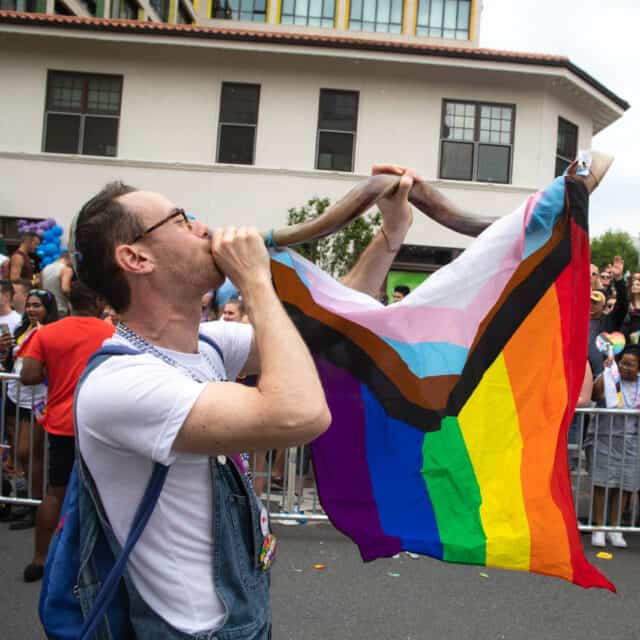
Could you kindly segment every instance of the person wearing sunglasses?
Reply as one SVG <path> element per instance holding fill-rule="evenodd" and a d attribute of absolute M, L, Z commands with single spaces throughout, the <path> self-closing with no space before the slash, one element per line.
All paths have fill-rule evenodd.
<path fill-rule="evenodd" d="M 212 232 L 164 196 L 116 183 L 109 185 L 83 206 L 72 228 L 78 277 L 104 298 L 122 317 L 113 339 L 104 345 L 126 347 L 135 353 L 114 356 L 91 371 L 77 394 L 76 409 L 79 451 L 97 487 L 102 505 L 119 545 L 123 543 L 155 463 L 171 466 L 154 512 L 128 560 L 128 600 L 143 604 L 144 615 L 131 622 L 145 637 L 176 639 L 210 637 L 266 640 L 271 637 L 270 564 L 275 545 L 266 513 L 233 455 L 303 445 L 323 433 L 332 419 L 313 359 L 278 298 L 271 281 L 270 258 L 261 235 L 253 228 L 215 228 Z M 377 234 L 343 283 L 376 296 L 412 222 L 412 214 L 407 197 L 414 180 L 412 171 L 387 165 L 374 170 L 402 176 L 395 194 L 380 201 L 384 232 Z M 200 322 L 202 294 L 220 287 L 227 276 L 238 289 L 251 322 Z M 260 374 L 255 387 L 234 383 L 239 376 Z"/>

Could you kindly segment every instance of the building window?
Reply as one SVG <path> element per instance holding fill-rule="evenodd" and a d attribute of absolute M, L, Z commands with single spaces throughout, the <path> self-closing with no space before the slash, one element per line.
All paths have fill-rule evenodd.
<path fill-rule="evenodd" d="M 6 10 L 24 12 L 37 12 L 37 0 L 0 0 L 0 10 Z"/>
<path fill-rule="evenodd" d="M 266 0 L 214 0 L 212 4 L 212 18 L 221 19 L 229 19 L 247 21 L 266 22 Z"/>
<path fill-rule="evenodd" d="M 404 0 L 352 0 L 350 6 L 350 14 L 349 29 L 356 31 L 375 32 L 398 33 L 402 33 L 403 11 Z"/>
<path fill-rule="evenodd" d="M 177 24 L 193 24 L 193 18 L 182 3 L 179 3 L 177 10 Z"/>
<path fill-rule="evenodd" d="M 577 156 L 578 134 L 578 127 L 563 118 L 558 118 L 558 124 L 557 145 L 555 167 L 555 176 L 562 175 L 566 169 Z"/>
<path fill-rule="evenodd" d="M 221 163 L 254 165 L 255 145 L 260 89 L 259 85 L 223 83 L 222 90 L 218 134 L 218 141 L 217 162 Z"/>
<path fill-rule="evenodd" d="M 322 89 L 320 93 L 319 115 L 317 139 L 317 152 L 316 169 L 353 172 L 359 94 L 355 91 L 342 91 Z"/>
<path fill-rule="evenodd" d="M 464 40 L 468 40 L 470 34 L 471 0 L 419 0 L 416 30 L 416 34 L 431 37 Z"/>
<path fill-rule="evenodd" d="M 133 0 L 112 0 L 111 7 L 111 17 L 115 19 L 129 19 L 134 20 L 138 18 L 138 4 Z"/>
<path fill-rule="evenodd" d="M 282 0 L 281 24 L 291 24 L 334 28 L 335 6 L 335 0 Z"/>
<path fill-rule="evenodd" d="M 163 22 L 169 22 L 169 0 L 149 0 L 149 4 L 155 11 Z"/>
<path fill-rule="evenodd" d="M 108 156 L 116 156 L 122 89 L 122 76 L 96 75 L 54 71 L 50 71 L 48 75 L 44 140 L 44 152 Z"/>
<path fill-rule="evenodd" d="M 451 101 L 444 101 L 441 133 L 440 178 L 458 180 L 472 180 L 497 183 L 509 183 L 511 179 L 511 169 L 515 106 Z"/>

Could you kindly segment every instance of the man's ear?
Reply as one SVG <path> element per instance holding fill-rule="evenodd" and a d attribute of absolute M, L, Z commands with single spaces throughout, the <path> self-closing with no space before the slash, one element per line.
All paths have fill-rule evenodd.
<path fill-rule="evenodd" d="M 154 268 L 154 263 L 152 257 L 148 251 L 143 248 L 138 248 L 132 245 L 127 245 L 123 244 L 116 247 L 114 256 L 117 264 L 123 271 L 135 274 L 144 274 L 151 273 Z"/>

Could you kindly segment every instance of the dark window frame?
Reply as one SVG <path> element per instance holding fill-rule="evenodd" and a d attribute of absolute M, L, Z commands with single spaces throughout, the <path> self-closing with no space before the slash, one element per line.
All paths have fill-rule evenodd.
<path fill-rule="evenodd" d="M 445 14 L 447 1 L 443 0 L 440 26 L 432 26 L 431 22 L 433 6 L 433 0 L 416 0 L 418 4 L 416 18 L 416 35 L 426 37 L 459 40 L 470 40 L 473 15 L 473 0 L 454 0 L 456 3 L 456 9 L 455 26 L 453 29 L 445 28 Z M 458 27 L 458 21 L 460 13 L 460 3 L 464 3 L 469 5 L 469 18 L 466 30 Z M 423 3 L 427 3 L 426 16 L 427 14 L 427 23 L 421 23 L 420 20 L 421 13 L 420 9 Z M 454 31 L 453 37 L 443 35 L 445 31 Z M 458 33 L 462 33 L 465 37 L 457 38 Z M 439 34 L 431 33 L 438 30 Z"/>
<path fill-rule="evenodd" d="M 160 18 L 162 22 L 168 23 L 170 18 L 170 0 L 149 0 L 149 4 L 150 6 Z"/>
<path fill-rule="evenodd" d="M 559 115 L 558 120 L 556 148 L 554 173 L 555 177 L 562 175 L 567 166 L 568 166 L 575 160 L 578 150 L 578 146 L 579 126 L 564 118 Z M 572 157 L 565 156 L 560 153 L 562 151 L 559 147 L 560 137 L 560 130 L 563 125 L 572 128 L 575 132 L 575 148 L 572 154 Z M 560 173 L 558 173 L 558 165 L 560 162 L 566 165 Z"/>
<path fill-rule="evenodd" d="M 357 0 L 352 0 L 349 5 L 349 19 L 348 30 L 365 33 L 386 33 L 399 34 L 403 33 L 403 29 L 405 14 L 405 4 L 404 0 L 388 0 L 389 4 L 389 13 L 387 22 L 378 22 L 378 3 L 382 0 L 373 0 L 375 3 L 375 8 L 374 12 L 375 18 L 373 22 L 364 20 L 364 15 L 359 19 L 353 18 L 354 8 Z M 393 11 L 393 2 L 399 2 L 402 7 L 399 23 L 391 22 Z M 374 28 L 370 31 L 363 28 L 365 22 L 374 24 Z M 362 0 L 361 11 L 364 12 L 364 7 L 365 3 L 372 0 Z M 377 29 L 378 25 L 386 25 L 388 29 L 382 30 Z M 353 28 L 353 23 L 360 23 L 360 28 Z M 396 31 L 391 29 L 392 25 L 400 28 Z"/>
<path fill-rule="evenodd" d="M 311 3 L 307 1 L 307 8 L 306 15 L 296 13 L 296 5 L 302 0 L 291 0 L 293 13 L 287 13 L 285 10 L 285 1 L 282 0 L 280 18 L 280 24 L 299 26 L 311 26 L 321 28 L 334 28 L 335 26 L 337 4 L 336 0 L 322 0 L 321 16 L 310 16 Z M 327 5 L 332 5 L 333 11 L 330 18 L 324 15 L 325 9 Z M 305 17 L 305 22 L 296 22 L 296 18 L 303 16 Z M 309 24 L 312 19 L 318 19 L 321 24 Z M 323 24 L 323 22 L 330 20 L 330 24 Z"/>
<path fill-rule="evenodd" d="M 267 14 L 268 4 L 267 0 L 264 0 L 264 10 L 260 9 L 256 11 L 256 3 L 262 3 L 262 0 L 253 0 L 253 7 L 250 20 L 240 17 L 244 13 L 249 13 L 242 10 L 241 0 L 237 0 L 237 8 L 230 6 L 228 0 L 214 0 L 211 4 L 211 19 L 232 20 L 258 22 L 262 22 L 266 23 L 268 18 Z M 261 19 L 256 19 L 257 16 Z"/>
<path fill-rule="evenodd" d="M 138 19 L 139 11 L 140 7 L 135 0 L 112 0 L 111 7 L 111 18 L 116 19 Z M 127 7 L 133 11 L 134 15 L 131 17 L 122 14 L 127 12 L 122 12 L 121 10 L 122 6 Z"/>
<path fill-rule="evenodd" d="M 320 137 L 323 132 L 335 134 L 351 134 L 352 138 L 351 161 L 351 167 L 347 172 L 353 173 L 355 169 L 355 159 L 359 114 L 359 107 L 360 91 L 356 90 L 350 90 L 322 88 L 319 91 L 317 127 L 316 138 L 315 169 L 323 171 L 346 171 L 332 168 L 326 169 L 319 167 L 320 145 Z M 355 110 L 354 129 L 350 131 L 330 129 L 325 129 L 320 127 L 321 122 L 321 110 L 322 96 L 323 92 L 330 92 L 336 94 L 355 94 Z"/>
<path fill-rule="evenodd" d="M 93 154 L 85 154 L 83 150 L 85 138 L 86 118 L 104 118 L 117 121 L 115 145 L 115 152 L 112 156 L 104 154 L 96 157 L 118 157 L 119 129 L 122 106 L 124 79 L 123 75 L 67 71 L 56 69 L 47 69 L 47 82 L 45 96 L 43 132 L 41 149 L 45 153 L 66 153 L 46 150 L 48 119 L 49 114 L 68 116 L 80 116 L 77 151 L 68 155 L 95 155 Z M 83 82 L 83 90 L 82 105 L 79 110 L 59 110 L 49 109 L 50 90 L 51 78 L 56 74 L 81 78 Z M 90 80 L 96 78 L 107 78 L 119 80 L 119 98 L 117 115 L 90 113 L 87 106 Z"/>
<path fill-rule="evenodd" d="M 503 103 L 461 99 L 457 98 L 443 98 L 441 108 L 439 158 L 438 175 L 439 179 L 454 180 L 469 182 L 482 182 L 490 184 L 512 184 L 512 176 L 515 141 L 516 115 L 517 108 L 515 103 Z M 480 141 L 481 106 L 489 107 L 510 108 L 512 112 L 511 124 L 510 141 L 509 145 Z M 476 108 L 474 119 L 474 132 L 472 141 L 466 141 L 450 140 L 444 137 L 444 132 L 446 113 L 446 105 L 450 103 L 472 105 Z M 491 146 L 508 147 L 510 151 L 509 156 L 509 164 L 506 182 L 498 182 L 478 179 L 478 159 L 480 146 Z M 447 178 L 442 176 L 444 155 L 443 151 L 445 143 L 473 145 L 473 153 L 471 169 L 471 175 L 470 179 L 458 178 Z"/>
<path fill-rule="evenodd" d="M 255 160 L 257 141 L 257 133 L 259 118 L 261 88 L 261 84 L 251 83 L 231 82 L 223 81 L 221 84 L 219 104 L 218 119 L 216 154 L 216 163 L 223 164 L 238 164 L 242 166 L 255 166 Z M 230 86 L 234 86 L 255 87 L 257 90 L 256 103 L 256 116 L 255 123 L 233 122 L 222 121 L 224 89 L 225 85 Z M 237 163 L 221 162 L 220 156 L 222 136 L 221 134 L 223 126 L 234 126 L 254 129 L 253 144 L 250 163 Z"/>

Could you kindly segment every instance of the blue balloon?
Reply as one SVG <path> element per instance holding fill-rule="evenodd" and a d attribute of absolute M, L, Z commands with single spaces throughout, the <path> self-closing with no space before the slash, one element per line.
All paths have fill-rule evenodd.
<path fill-rule="evenodd" d="M 62 227 L 59 225 L 55 225 L 51 230 L 51 231 L 54 236 L 54 237 L 58 237 L 62 236 L 64 232 Z"/>

